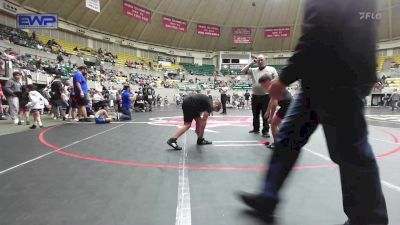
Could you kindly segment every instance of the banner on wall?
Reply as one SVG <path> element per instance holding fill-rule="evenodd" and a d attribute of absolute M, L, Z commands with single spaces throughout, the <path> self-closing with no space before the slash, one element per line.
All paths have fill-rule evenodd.
<path fill-rule="evenodd" d="M 97 12 L 100 12 L 100 0 L 86 0 L 86 7 L 93 10 Z"/>
<path fill-rule="evenodd" d="M 251 28 L 242 27 L 232 28 L 233 39 L 233 43 L 238 44 L 247 44 L 252 43 L 252 39 L 251 34 L 252 33 Z"/>
<path fill-rule="evenodd" d="M 179 20 L 172 17 L 163 16 L 163 23 L 164 27 L 170 29 L 179 31 L 184 32 L 188 31 L 187 30 L 187 22 L 185 21 Z"/>
<path fill-rule="evenodd" d="M 264 30 L 264 34 L 265 38 L 283 38 L 290 37 L 290 27 L 273 27 L 269 28 L 265 28 Z"/>
<path fill-rule="evenodd" d="M 136 19 L 141 20 L 147 23 L 151 23 L 151 11 L 150 11 L 146 9 L 129 2 L 125 1 L 124 0 L 123 6 L 123 10 L 125 15 Z"/>
<path fill-rule="evenodd" d="M 206 36 L 219 37 L 220 35 L 220 27 L 216 26 L 209 25 L 203 24 L 197 24 L 197 34 Z"/>

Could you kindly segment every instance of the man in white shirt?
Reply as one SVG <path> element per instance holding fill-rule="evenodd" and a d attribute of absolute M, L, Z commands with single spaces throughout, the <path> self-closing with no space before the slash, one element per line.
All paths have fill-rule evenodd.
<path fill-rule="evenodd" d="M 262 133 L 263 137 L 269 137 L 269 129 L 268 118 L 264 118 L 263 114 L 264 115 L 267 109 L 269 102 L 270 98 L 268 93 L 266 93 L 264 89 L 258 84 L 258 80 L 262 75 L 266 74 L 274 78 L 278 76 L 277 70 L 273 67 L 267 66 L 266 60 L 263 55 L 259 55 L 259 56 L 243 68 L 241 72 L 245 74 L 250 74 L 252 78 L 253 85 L 252 90 L 252 101 L 253 125 L 253 129 L 248 133 L 259 133 L 260 129 L 260 116 L 262 116 L 263 122 L 263 126 Z M 253 63 L 257 64 L 258 68 L 249 68 Z"/>

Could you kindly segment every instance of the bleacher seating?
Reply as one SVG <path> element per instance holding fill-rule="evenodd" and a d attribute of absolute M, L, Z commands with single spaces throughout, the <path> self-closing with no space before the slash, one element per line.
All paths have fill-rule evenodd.
<path fill-rule="evenodd" d="M 149 68 L 149 62 L 151 63 L 154 70 L 158 71 L 162 69 L 177 70 L 181 68 L 179 64 L 173 64 L 170 66 L 159 66 L 157 62 L 154 62 L 154 60 L 150 58 L 142 57 L 131 55 L 129 55 L 125 53 L 112 53 L 117 55 L 118 57 L 116 64 L 117 67 L 124 67 L 126 62 L 129 61 L 140 63 L 143 63 L 145 68 Z M 96 49 L 92 49 L 85 46 L 62 40 L 58 39 L 54 40 L 61 45 L 67 54 L 76 55 L 79 53 L 83 56 L 91 56 L 91 52 L 96 51 L 98 51 Z M 37 39 L 44 43 L 46 43 L 52 38 L 48 36 L 44 35 L 37 35 Z M 74 50 L 76 46 L 80 50 L 78 51 L 74 51 Z"/>
<path fill-rule="evenodd" d="M 377 58 L 377 72 L 381 72 L 383 68 L 384 63 L 388 60 L 390 60 L 396 63 L 396 64 L 400 64 L 400 55 L 396 55 L 398 56 L 381 56 Z"/>
<path fill-rule="evenodd" d="M 386 82 L 389 88 L 400 88 L 400 77 L 396 77 L 394 78 L 387 78 L 385 82 Z"/>
<path fill-rule="evenodd" d="M 188 63 L 180 63 L 181 66 L 189 73 L 193 75 L 213 75 L 215 70 L 215 66 L 213 65 L 209 65 L 205 64 L 200 66 L 201 65 L 196 65 Z"/>
<path fill-rule="evenodd" d="M 28 33 L 22 30 L 6 26 L 2 24 L 0 24 L 0 39 L 6 39 L 11 41 L 12 40 L 15 44 L 31 48 L 36 48 L 38 42 L 29 37 Z"/>

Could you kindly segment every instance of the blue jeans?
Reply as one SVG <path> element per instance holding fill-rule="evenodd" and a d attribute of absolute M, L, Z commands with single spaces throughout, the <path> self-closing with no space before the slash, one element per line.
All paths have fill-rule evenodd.
<path fill-rule="evenodd" d="M 270 169 L 267 173 L 262 195 L 278 200 L 278 193 L 288 175 L 299 156 L 301 148 L 307 143 L 309 138 L 321 122 L 326 137 L 330 158 L 339 166 L 343 198 L 344 211 L 353 224 L 387 224 L 388 220 L 385 200 L 382 191 L 377 163 L 367 137 L 367 126 L 364 116 L 364 106 L 362 101 L 363 97 L 354 90 L 347 90 L 329 94 L 323 98 L 315 99 L 310 96 L 315 96 L 302 91 L 292 102 L 281 125 L 275 141 L 276 148 L 269 163 Z"/>
<path fill-rule="evenodd" d="M 122 108 L 120 118 L 121 121 L 130 120 L 132 119 L 131 113 L 130 109 L 128 109 Z"/>

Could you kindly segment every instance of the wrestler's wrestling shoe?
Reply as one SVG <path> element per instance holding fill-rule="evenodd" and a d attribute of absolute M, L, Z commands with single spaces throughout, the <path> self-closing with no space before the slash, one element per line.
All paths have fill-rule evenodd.
<path fill-rule="evenodd" d="M 202 139 L 198 139 L 197 141 L 197 145 L 209 145 L 213 143 L 210 141 L 208 141 L 203 138 Z"/>
<path fill-rule="evenodd" d="M 177 143 L 177 139 L 175 138 L 170 138 L 167 142 L 167 144 L 176 150 L 182 150 L 182 146 L 181 148 Z"/>

